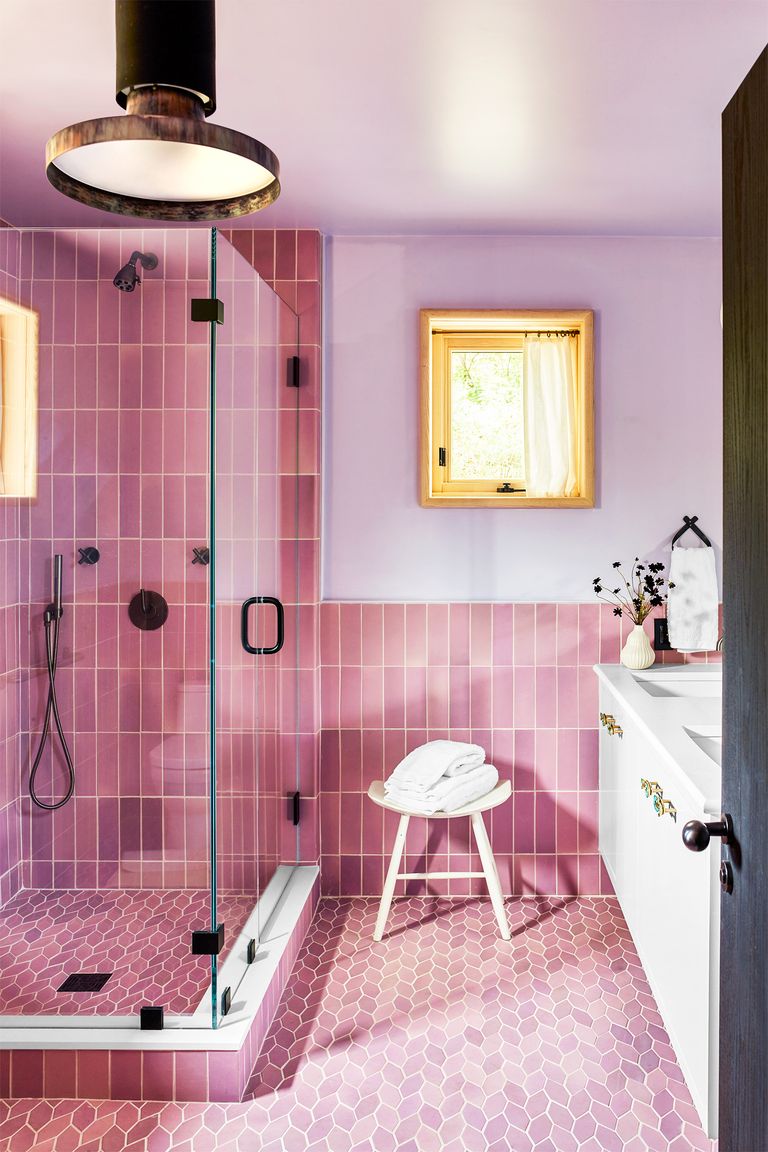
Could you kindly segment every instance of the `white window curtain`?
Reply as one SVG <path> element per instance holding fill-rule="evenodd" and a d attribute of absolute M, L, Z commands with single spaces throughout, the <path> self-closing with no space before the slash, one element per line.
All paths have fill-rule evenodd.
<path fill-rule="evenodd" d="M 577 437 L 575 385 L 577 340 L 570 336 L 525 335 L 523 361 L 523 382 L 525 421 L 526 496 L 565 497 L 577 494 Z"/>

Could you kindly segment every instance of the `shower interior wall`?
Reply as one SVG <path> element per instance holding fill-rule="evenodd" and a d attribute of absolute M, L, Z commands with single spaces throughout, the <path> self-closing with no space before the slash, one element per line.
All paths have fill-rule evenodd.
<path fill-rule="evenodd" d="M 207 662 L 206 567 L 192 564 L 193 548 L 207 544 L 208 330 L 189 321 L 189 298 L 208 295 L 209 230 L 2 231 L 0 242 L 3 291 L 40 311 L 39 497 L 33 502 L 4 501 L 2 636 L 5 644 L 0 740 L 15 772 L 5 773 L 7 795 L 0 796 L 0 895 L 6 901 L 16 888 L 201 887 L 208 883 Z M 219 236 L 219 292 L 232 323 L 220 330 L 217 500 L 222 552 L 218 630 L 219 885 L 257 893 L 277 862 L 316 861 L 317 441 L 319 426 L 319 234 L 247 233 L 250 253 Z M 26 770 L 43 708 L 45 690 L 41 614 L 50 597 L 50 562 L 54 552 L 64 553 L 64 605 L 58 687 L 64 726 L 71 733 L 78 780 L 74 801 L 54 815 L 34 811 L 25 796 Z M 244 593 L 278 595 L 286 604 L 289 645 L 258 683 L 235 642 L 239 601 Z M 291 305 L 304 305 L 306 339 L 299 349 L 309 387 L 289 395 L 281 369 L 271 398 L 259 384 L 296 345 L 287 311 L 254 275 L 253 235 L 281 254 L 281 277 L 270 282 Z M 142 587 L 162 591 L 169 603 L 169 621 L 160 632 L 140 633 L 127 622 L 126 603 Z M 111 280 L 136 247 L 159 255 L 159 265 L 132 294 L 117 292 Z M 306 801 L 298 833 L 286 817 L 286 792 L 298 781 Z M 47 755 L 41 775 L 50 796 L 61 783 L 61 763 Z M 78 548 L 97 544 L 102 557 L 95 566 L 77 564 Z M 225 577 L 242 569 L 248 539 L 258 539 L 245 567 L 255 586 Z"/>

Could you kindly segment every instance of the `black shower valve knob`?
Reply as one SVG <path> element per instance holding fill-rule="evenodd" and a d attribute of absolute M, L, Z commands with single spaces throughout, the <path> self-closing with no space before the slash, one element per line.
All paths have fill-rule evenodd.
<path fill-rule="evenodd" d="M 131 600 L 129 606 L 129 618 L 136 627 L 143 631 L 149 631 L 161 628 L 166 622 L 168 615 L 168 604 L 164 597 L 159 593 L 142 588 Z"/>
<path fill-rule="evenodd" d="M 97 547 L 91 546 L 78 548 L 79 557 L 78 562 L 79 565 L 95 565 L 100 560 L 100 553 Z"/>

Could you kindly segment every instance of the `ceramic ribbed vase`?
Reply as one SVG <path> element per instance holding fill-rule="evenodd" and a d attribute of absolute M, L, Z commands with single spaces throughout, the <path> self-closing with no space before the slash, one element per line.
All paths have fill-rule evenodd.
<path fill-rule="evenodd" d="M 630 669 L 641 670 L 649 667 L 655 662 L 655 654 L 648 636 L 642 624 L 635 624 L 628 636 L 620 655 L 621 663 Z"/>

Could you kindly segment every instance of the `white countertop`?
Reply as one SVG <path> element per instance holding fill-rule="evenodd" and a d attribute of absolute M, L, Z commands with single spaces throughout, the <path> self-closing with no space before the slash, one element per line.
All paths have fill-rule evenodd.
<path fill-rule="evenodd" d="M 632 719 L 658 751 L 660 757 L 689 787 L 695 799 L 708 814 L 719 815 L 721 796 L 721 771 L 719 766 L 688 733 L 686 728 L 710 738 L 721 733 L 722 696 L 651 695 L 642 686 L 642 682 L 651 682 L 662 690 L 666 686 L 675 691 L 684 692 L 686 681 L 707 681 L 711 689 L 713 681 L 721 681 L 722 665 L 659 665 L 641 672 L 628 669 L 621 665 L 603 664 L 593 666 L 598 678 L 618 699 L 616 718 L 619 723 Z"/>

